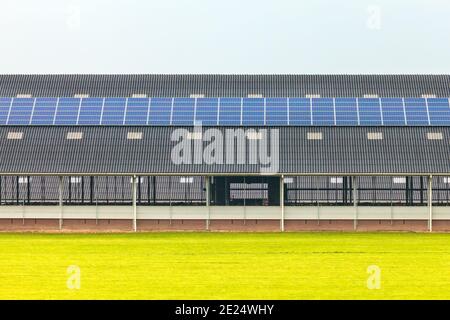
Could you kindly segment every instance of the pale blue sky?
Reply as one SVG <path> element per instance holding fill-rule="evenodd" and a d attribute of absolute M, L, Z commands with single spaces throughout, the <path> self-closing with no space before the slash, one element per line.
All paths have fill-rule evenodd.
<path fill-rule="evenodd" d="M 108 0 L 0 0 L 0 73 L 257 73 L 450 73 L 450 0 L 445 0 L 251 0 Z"/>

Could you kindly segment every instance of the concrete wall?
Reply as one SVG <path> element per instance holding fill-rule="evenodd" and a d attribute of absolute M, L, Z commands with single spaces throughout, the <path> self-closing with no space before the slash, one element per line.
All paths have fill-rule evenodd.
<path fill-rule="evenodd" d="M 281 207 L 254 207 L 232 206 L 227 207 L 213 206 L 209 207 L 203 206 L 137 206 L 137 227 L 138 231 L 177 230 L 205 230 L 268 231 L 280 231 Z M 428 231 L 429 212 L 428 207 L 353 207 L 333 206 L 325 207 L 309 206 L 299 207 L 285 207 L 285 231 L 355 230 L 366 231 L 388 230 L 407 231 Z M 57 206 L 0 206 L 0 231 L 11 230 L 59 230 L 59 222 L 62 217 L 64 230 L 119 231 L 132 231 L 133 208 L 129 206 L 63 206 L 62 210 Z M 433 231 L 450 231 L 450 207 L 433 207 Z"/>
<path fill-rule="evenodd" d="M 360 220 L 427 220 L 429 216 L 428 207 L 424 206 L 420 207 L 416 206 L 409 207 L 405 206 L 363 206 L 359 207 L 345 206 L 325 206 L 321 207 L 313 206 L 285 206 L 285 220 L 352 220 L 356 217 Z M 277 220 L 281 219 L 281 207 L 255 206 L 213 206 L 209 207 L 203 206 L 137 206 L 137 219 L 189 219 L 193 220 L 202 219 L 222 220 L 239 219 Z M 65 219 L 133 219 L 133 208 L 129 206 L 63 206 L 62 213 L 60 207 L 56 206 L 0 206 L 0 219 L 59 219 L 60 215 Z M 433 209 L 433 219 L 440 220 L 450 220 L 450 207 L 435 207 Z"/>

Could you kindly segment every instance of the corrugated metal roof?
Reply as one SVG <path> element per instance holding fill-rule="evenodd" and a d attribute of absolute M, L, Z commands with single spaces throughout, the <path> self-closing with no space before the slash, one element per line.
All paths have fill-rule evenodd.
<path fill-rule="evenodd" d="M 377 95 L 383 97 L 419 97 L 425 94 L 446 97 L 450 97 L 450 75 L 0 75 L 0 96 L 9 97 L 21 94 L 30 94 L 36 97 L 70 97 L 82 94 L 98 97 L 130 97 L 134 94 L 145 94 L 152 97 L 188 97 L 193 94 L 201 94 L 207 97 L 245 97 L 256 94 L 266 97 L 303 97 L 307 95 L 320 95 L 324 97 L 362 97 L 366 95 Z"/>
<path fill-rule="evenodd" d="M 83 138 L 79 140 L 67 140 L 67 133 L 73 131 L 74 127 L 50 127 L 5 126 L 0 128 L 0 174 L 149 174 L 260 174 L 262 164 L 249 164 L 249 139 L 246 143 L 246 164 L 206 164 L 201 156 L 201 164 L 176 164 L 172 161 L 171 152 L 176 143 L 171 141 L 172 132 L 178 127 L 102 127 L 82 126 L 75 129 L 83 132 Z M 450 127 L 445 127 L 296 127 L 253 128 L 279 131 L 279 173 L 286 174 L 450 174 Z M 307 140 L 307 133 L 313 130 L 322 133 L 322 140 Z M 370 132 L 383 132 L 383 140 L 369 140 L 366 135 Z M 426 135 L 430 132 L 442 132 L 443 140 L 428 140 Z M 126 137 L 130 131 L 143 133 L 142 139 L 130 140 Z M 23 132 L 23 139 L 8 139 L 8 132 Z M 233 128 L 214 128 L 224 134 L 225 130 Z"/>

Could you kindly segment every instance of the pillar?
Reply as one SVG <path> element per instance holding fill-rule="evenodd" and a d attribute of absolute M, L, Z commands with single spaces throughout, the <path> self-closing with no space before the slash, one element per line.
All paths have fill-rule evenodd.
<path fill-rule="evenodd" d="M 429 232 L 432 232 L 432 224 L 433 220 L 432 207 L 432 198 L 433 200 L 432 191 L 432 177 L 431 174 L 428 178 L 428 207 L 429 215 L 428 224 L 428 228 Z"/>
<path fill-rule="evenodd" d="M 134 175 L 132 179 L 132 197 L 133 215 L 133 231 L 136 232 L 137 230 L 137 216 L 136 195 L 137 190 L 136 183 L 136 176 Z"/>
<path fill-rule="evenodd" d="M 59 230 L 62 230 L 63 226 L 63 176 L 60 176 L 59 179 L 59 185 L 58 189 L 59 197 L 59 206 L 60 210 L 59 225 Z"/>
<path fill-rule="evenodd" d="M 356 232 L 357 229 L 358 223 L 358 199 L 357 188 L 356 177 L 352 175 L 353 196 L 354 215 L 354 219 L 353 228 Z"/>

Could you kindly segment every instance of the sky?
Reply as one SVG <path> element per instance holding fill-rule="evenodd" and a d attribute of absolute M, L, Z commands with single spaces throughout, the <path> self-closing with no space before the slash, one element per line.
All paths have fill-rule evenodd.
<path fill-rule="evenodd" d="M 67 73 L 154 73 L 197 74 L 206 73 L 229 74 L 381 74 L 450 74 L 450 0 L 243 0 L 4 0 L 0 0 L 0 74 Z"/>

